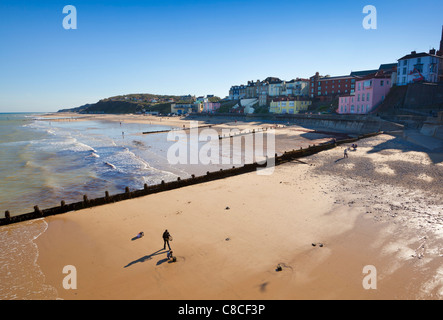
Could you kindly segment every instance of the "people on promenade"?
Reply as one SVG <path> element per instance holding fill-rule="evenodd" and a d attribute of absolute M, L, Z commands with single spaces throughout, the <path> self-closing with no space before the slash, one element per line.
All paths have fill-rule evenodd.
<path fill-rule="evenodd" d="M 166 249 L 166 245 L 167 243 L 168 247 L 170 251 L 171 249 L 169 242 L 171 240 L 171 236 L 169 232 L 167 231 L 169 230 L 165 230 L 163 234 L 164 246 L 163 250 L 164 249 Z"/>

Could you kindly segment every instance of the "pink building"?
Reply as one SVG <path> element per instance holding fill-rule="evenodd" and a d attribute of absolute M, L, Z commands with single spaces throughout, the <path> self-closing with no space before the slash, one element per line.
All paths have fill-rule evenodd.
<path fill-rule="evenodd" d="M 211 102 L 204 102 L 203 105 L 203 112 L 212 113 L 213 113 L 220 108 L 220 103 L 218 102 L 215 103 Z"/>
<path fill-rule="evenodd" d="M 381 71 L 356 80 L 354 95 L 343 95 L 339 97 L 339 106 L 336 111 L 340 114 L 367 114 L 376 108 L 386 97 L 392 85 L 391 80 L 391 74 L 385 74 Z"/>

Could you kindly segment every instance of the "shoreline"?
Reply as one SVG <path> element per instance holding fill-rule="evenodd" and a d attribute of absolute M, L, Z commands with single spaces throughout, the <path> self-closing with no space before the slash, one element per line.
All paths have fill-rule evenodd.
<path fill-rule="evenodd" d="M 443 203 L 438 184 L 430 183 L 424 193 L 434 194 L 435 199 L 420 198 L 411 201 L 417 206 L 422 202 L 435 201 L 429 212 L 416 213 L 417 209 L 397 205 L 403 187 L 384 179 L 390 174 L 383 165 L 388 165 L 390 159 L 381 153 L 371 154 L 370 149 L 390 142 L 390 136 L 383 135 L 364 140 L 357 153 L 351 153 L 349 161 L 334 163 L 333 159 L 342 156 L 340 148 L 336 148 L 305 158 L 304 163 L 290 162 L 277 167 L 272 176 L 261 176 L 251 173 L 98 207 L 46 218 L 49 225 L 48 230 L 36 240 L 40 250 L 39 263 L 50 285 L 56 288 L 61 299 L 150 299 L 154 300 L 189 299 L 439 299 L 443 296 L 443 281 L 441 263 L 443 242 L 441 208 Z M 369 161 L 382 164 L 373 181 L 344 173 L 354 171 L 349 165 Z M 63 265 L 75 265 L 79 273 L 78 289 L 69 291 L 61 288 Z M 374 265 L 377 269 L 378 286 L 376 290 L 365 290 L 362 286 L 364 265 Z M 168 263 L 162 247 L 161 234 L 166 227 L 174 237 L 172 244 L 177 263 Z M 401 153 L 412 169 L 425 155 Z M 442 163 L 431 164 L 430 174 L 442 172 Z M 134 241 L 130 240 L 141 230 L 146 236 Z M 331 175 L 328 166 L 334 166 L 336 173 Z M 274 270 L 278 264 L 283 266 L 281 273 Z M 366 197 L 361 197 L 369 188 L 372 192 Z M 410 202 L 412 197 L 400 201 Z"/>

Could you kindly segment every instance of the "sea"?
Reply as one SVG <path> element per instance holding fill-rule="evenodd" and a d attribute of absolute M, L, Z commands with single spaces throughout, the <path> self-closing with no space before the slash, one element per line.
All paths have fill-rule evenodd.
<path fill-rule="evenodd" d="M 106 190 L 111 194 L 123 193 L 127 186 L 131 190 L 142 189 L 145 183 L 149 185 L 174 180 L 179 176 L 185 176 L 189 174 L 176 166 L 169 165 L 167 159 L 167 150 L 171 143 L 166 137 L 167 133 L 145 134 L 142 132 L 172 130 L 170 126 L 105 121 L 79 120 L 75 118 L 46 118 L 39 114 L 13 113 L 7 114 L 2 113 L 0 119 L 0 216 L 4 218 L 4 213 L 7 209 L 11 215 L 16 215 L 31 212 L 36 204 L 41 209 L 59 206 L 62 199 L 67 203 L 82 201 L 83 195 L 87 195 L 89 199 L 103 197 Z"/>

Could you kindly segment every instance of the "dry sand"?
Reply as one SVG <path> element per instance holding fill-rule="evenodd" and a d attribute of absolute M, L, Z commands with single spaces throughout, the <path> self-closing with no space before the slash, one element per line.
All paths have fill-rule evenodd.
<path fill-rule="evenodd" d="M 343 159 L 343 147 L 337 148 L 277 167 L 272 175 L 264 176 L 252 173 L 98 207 L 47 218 L 48 228 L 36 241 L 40 253 L 38 262 L 46 278 L 46 284 L 55 287 L 58 297 L 65 299 L 375 299 L 441 299 L 443 295 L 443 191 L 442 183 L 443 161 L 440 154 L 433 154 L 389 134 L 376 137 L 359 141 L 358 151 L 350 151 L 348 159 Z M 72 264 L 77 270 L 77 290 L 63 289 L 63 268 Z M 363 289 L 363 268 L 368 265 L 376 266 L 377 290 Z M 177 263 L 167 261 L 161 236 L 165 228 L 170 231 L 174 239 L 171 243 Z M 131 240 L 141 230 L 145 233 L 143 239 Z M 276 271 L 277 264 L 282 266 L 282 271 Z"/>

